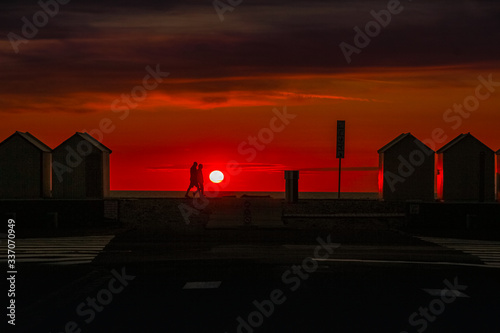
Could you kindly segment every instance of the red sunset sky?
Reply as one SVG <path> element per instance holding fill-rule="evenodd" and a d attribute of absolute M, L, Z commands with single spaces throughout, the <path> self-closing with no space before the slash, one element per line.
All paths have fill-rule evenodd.
<path fill-rule="evenodd" d="M 378 149 L 401 133 L 410 132 L 422 140 L 431 139 L 433 130 L 442 128 L 447 139 L 430 148 L 437 149 L 460 133 L 470 132 L 495 150 L 500 148 L 500 59 L 500 2 L 478 1 L 402 1 L 402 8 L 369 44 L 347 62 L 338 44 L 344 42 L 354 45 L 355 26 L 363 28 L 373 18 L 370 12 L 387 9 L 387 1 L 245 1 L 225 14 L 222 22 L 210 1 L 150 1 L 146 2 L 72 1 L 65 5 L 26 43 L 18 44 L 17 54 L 8 36 L 12 32 L 22 37 L 23 17 L 30 19 L 40 8 L 35 1 L 7 1 L 1 14 L 0 95 L 0 141 L 17 131 L 28 131 L 53 148 L 78 131 L 99 129 L 101 119 L 109 119 L 112 129 L 98 138 L 111 149 L 111 190 L 185 190 L 189 181 L 189 168 L 194 160 L 204 164 L 206 177 L 211 170 L 218 169 L 224 172 L 228 161 L 236 160 L 242 168 L 242 173 L 225 181 L 226 190 L 249 191 L 280 191 L 284 188 L 283 169 L 300 169 L 300 189 L 304 191 L 336 191 L 338 161 L 335 157 L 336 120 L 346 120 L 346 157 L 343 161 L 343 191 L 377 192 Z M 282 110 L 297 116 L 251 160 L 237 148 L 271 124 L 275 109 Z M 113 102 L 142 84 L 148 66 L 170 73 L 124 116 Z M 467 118 L 453 112 L 454 121 L 444 120 L 446 111 L 476 93 L 480 75 L 499 84 L 490 91 L 483 87 L 479 92 L 489 94 Z"/>

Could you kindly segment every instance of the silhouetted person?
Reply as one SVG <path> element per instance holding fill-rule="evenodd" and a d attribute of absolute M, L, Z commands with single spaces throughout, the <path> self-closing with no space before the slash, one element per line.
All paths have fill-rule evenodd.
<path fill-rule="evenodd" d="M 203 170 L 203 164 L 199 164 L 197 171 L 197 172 L 198 192 L 200 193 L 200 197 L 202 197 L 204 194 L 204 182 L 202 168 Z"/>
<path fill-rule="evenodd" d="M 190 184 L 185 195 L 186 198 L 189 198 L 189 194 L 190 190 L 194 187 L 196 187 L 199 192 L 198 176 L 197 171 L 197 162 L 194 162 L 190 169 Z"/>

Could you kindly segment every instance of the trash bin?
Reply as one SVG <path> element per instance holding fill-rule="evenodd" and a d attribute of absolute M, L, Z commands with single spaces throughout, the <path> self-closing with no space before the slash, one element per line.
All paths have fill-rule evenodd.
<path fill-rule="evenodd" d="M 286 182 L 285 187 L 285 198 L 287 203 L 294 203 L 298 202 L 298 186 L 299 172 L 298 170 L 294 171 L 290 170 L 286 170 L 288 171 L 285 171 L 285 178 Z"/>

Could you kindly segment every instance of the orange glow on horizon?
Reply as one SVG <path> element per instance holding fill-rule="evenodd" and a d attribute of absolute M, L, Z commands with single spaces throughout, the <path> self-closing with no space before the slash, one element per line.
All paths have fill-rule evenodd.
<path fill-rule="evenodd" d="M 235 160 L 242 166 L 242 173 L 232 177 L 223 190 L 236 191 L 282 191 L 284 187 L 283 170 L 300 170 L 300 191 L 336 191 L 338 162 L 335 158 L 335 124 L 337 119 L 346 119 L 346 157 L 343 162 L 342 190 L 346 192 L 376 192 L 380 190 L 382 175 L 378 174 L 378 149 L 403 132 L 410 132 L 422 141 L 431 139 L 434 129 L 442 128 L 444 141 L 435 143 L 435 151 L 461 132 L 471 132 L 495 151 L 500 147 L 497 125 L 500 93 L 492 93 L 470 117 L 462 119 L 461 127 L 454 128 L 443 119 L 444 112 L 474 93 L 479 73 L 493 73 L 493 78 L 500 78 L 498 67 L 485 69 L 478 65 L 417 68 L 365 68 L 337 74 L 286 74 L 278 75 L 197 79 L 169 78 L 135 107 L 130 109 L 127 117 L 110 109 L 112 102 L 141 81 L 123 82 L 124 90 L 89 92 L 86 87 L 72 86 L 73 91 L 47 93 L 41 97 L 10 93 L 5 95 L 9 102 L 0 115 L 0 141 L 17 131 L 28 131 L 53 148 L 78 131 L 87 131 L 111 149 L 111 190 L 184 190 L 189 184 L 189 165 L 196 160 L 212 170 L 224 171 L 228 161 Z M 296 117 L 259 149 L 255 148 L 255 158 L 241 153 L 240 144 L 256 137 L 262 129 L 269 128 L 274 108 L 281 110 L 284 106 Z M 109 119 L 111 125 L 108 132 L 99 131 L 102 119 Z"/>

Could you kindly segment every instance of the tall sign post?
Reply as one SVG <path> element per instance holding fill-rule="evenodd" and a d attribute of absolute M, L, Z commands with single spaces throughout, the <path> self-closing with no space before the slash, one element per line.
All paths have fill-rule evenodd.
<path fill-rule="evenodd" d="M 343 157 L 344 159 L 345 147 L 345 121 L 341 120 L 337 120 L 337 135 L 336 156 L 339 160 L 339 170 L 338 191 L 338 199 L 340 199 L 341 187 L 341 161 Z"/>

